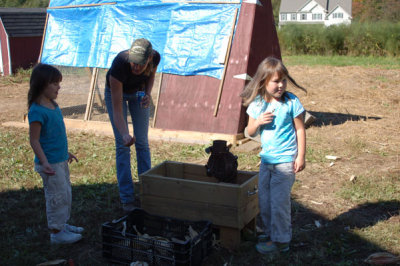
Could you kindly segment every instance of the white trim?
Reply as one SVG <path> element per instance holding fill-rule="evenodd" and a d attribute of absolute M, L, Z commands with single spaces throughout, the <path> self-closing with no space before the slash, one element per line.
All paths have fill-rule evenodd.
<path fill-rule="evenodd" d="M 241 74 L 233 76 L 233 78 L 245 80 L 252 80 L 252 77 L 247 74 L 248 73 L 244 73 L 242 74 Z"/>
<path fill-rule="evenodd" d="M 258 0 L 243 0 L 244 3 L 255 4 L 260 5 L 258 6 L 263 6 L 261 2 Z"/>

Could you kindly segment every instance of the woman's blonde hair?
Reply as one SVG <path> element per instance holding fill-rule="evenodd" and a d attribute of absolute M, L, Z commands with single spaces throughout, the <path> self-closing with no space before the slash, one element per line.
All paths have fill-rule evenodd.
<path fill-rule="evenodd" d="M 247 106 L 259 95 L 264 98 L 268 92 L 266 91 L 265 86 L 270 80 L 275 73 L 277 73 L 279 78 L 287 77 L 290 83 L 304 91 L 307 92 L 306 89 L 296 83 L 296 82 L 289 74 L 287 69 L 283 64 L 281 60 L 273 57 L 267 57 L 260 63 L 257 69 L 256 73 L 254 77 L 247 85 L 244 89 L 240 96 L 243 98 L 243 105 Z M 287 96 L 286 91 L 282 96 L 283 100 Z"/>

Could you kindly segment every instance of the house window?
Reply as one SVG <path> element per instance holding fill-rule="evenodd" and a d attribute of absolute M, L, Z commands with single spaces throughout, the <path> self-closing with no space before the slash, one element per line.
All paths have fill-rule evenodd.
<path fill-rule="evenodd" d="M 312 14 L 312 20 L 322 20 L 322 14 Z"/>
<path fill-rule="evenodd" d="M 343 13 L 333 13 L 333 18 L 343 18 Z"/>
<path fill-rule="evenodd" d="M 283 21 L 287 20 L 287 14 L 281 14 L 281 20 Z"/>
<path fill-rule="evenodd" d="M 297 14 L 293 13 L 295 14 L 291 14 L 291 20 L 297 20 Z"/>
<path fill-rule="evenodd" d="M 301 14 L 301 20 L 307 20 L 307 14 Z"/>

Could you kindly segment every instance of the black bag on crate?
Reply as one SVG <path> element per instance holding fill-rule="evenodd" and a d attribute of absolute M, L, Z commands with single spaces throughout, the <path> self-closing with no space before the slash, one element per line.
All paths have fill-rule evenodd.
<path fill-rule="evenodd" d="M 227 146 L 227 142 L 223 140 L 214 140 L 212 146 L 206 148 L 206 152 L 211 154 L 206 165 L 207 173 L 208 176 L 212 176 L 216 178 L 221 182 L 232 183 L 236 183 L 238 162 L 237 161 L 238 157 L 234 155 L 229 151 L 229 147 Z"/>

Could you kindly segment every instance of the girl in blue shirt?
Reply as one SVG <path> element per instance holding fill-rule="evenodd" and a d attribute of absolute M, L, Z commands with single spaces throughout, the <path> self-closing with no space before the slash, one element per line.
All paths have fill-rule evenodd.
<path fill-rule="evenodd" d="M 268 57 L 262 61 L 258 68 L 253 80 L 247 85 L 242 94 L 249 118 L 247 129 L 250 136 L 260 133 L 262 149 L 260 154 L 261 158 L 259 177 L 259 207 L 264 233 L 256 247 L 257 251 L 264 254 L 276 251 L 284 252 L 289 250 L 289 244 L 291 240 L 291 213 L 290 192 L 295 179 L 295 173 L 302 171 L 305 167 L 305 158 L 306 136 L 304 122 L 304 109 L 299 100 L 295 95 L 286 91 L 287 81 L 291 82 L 295 86 L 305 91 L 305 89 L 298 85 L 290 76 L 287 69 L 279 59 Z"/>
<path fill-rule="evenodd" d="M 30 144 L 35 154 L 35 170 L 39 173 L 42 178 L 46 202 L 46 211 L 48 226 L 51 232 L 50 237 L 51 244 L 64 244 L 73 243 L 79 241 L 82 237 L 83 228 L 67 224 L 70 217 L 72 196 L 68 164 L 74 160 L 78 161 L 74 155 L 68 152 L 68 147 L 65 127 L 61 111 L 58 105 L 55 101 L 57 97 L 62 76 L 59 70 L 49 65 L 43 64 L 39 64 L 33 69 L 30 80 L 30 86 L 28 94 L 28 111 Z"/>

